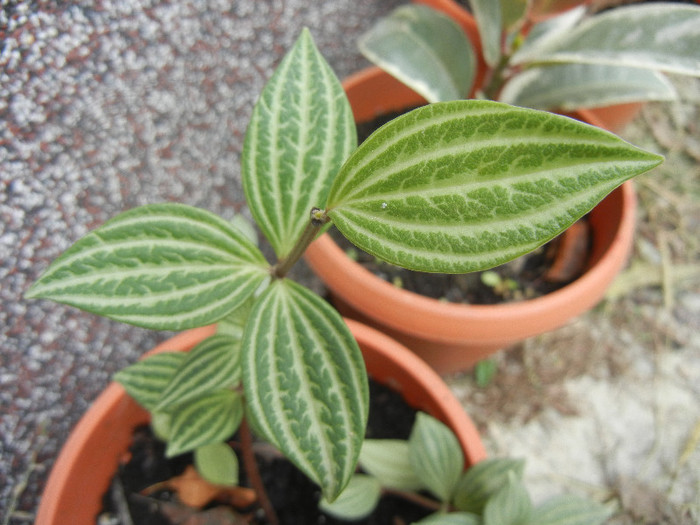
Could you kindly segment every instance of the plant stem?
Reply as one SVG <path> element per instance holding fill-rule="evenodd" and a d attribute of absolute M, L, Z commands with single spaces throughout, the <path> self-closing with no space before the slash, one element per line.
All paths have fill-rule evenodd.
<path fill-rule="evenodd" d="M 318 233 L 324 225 L 331 220 L 322 209 L 317 208 L 313 208 L 310 213 L 310 218 L 309 222 L 294 246 L 291 252 L 285 257 L 279 260 L 272 268 L 271 272 L 274 277 L 279 278 L 284 278 L 297 261 L 301 258 L 308 247 L 315 239 Z"/>
<path fill-rule="evenodd" d="M 263 510 L 270 525 L 279 525 L 279 520 L 265 490 L 255 458 L 253 450 L 253 441 L 250 428 L 246 418 L 244 416 L 239 429 L 241 440 L 241 450 L 245 469 L 251 485 L 258 497 L 260 505 Z"/>

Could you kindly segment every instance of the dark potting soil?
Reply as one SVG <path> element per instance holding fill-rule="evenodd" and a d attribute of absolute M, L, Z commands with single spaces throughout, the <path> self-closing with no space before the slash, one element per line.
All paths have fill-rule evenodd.
<path fill-rule="evenodd" d="M 157 491 L 147 497 L 139 494 L 145 488 L 179 475 L 192 463 L 192 455 L 188 454 L 170 459 L 164 457 L 165 445 L 153 436 L 149 426 L 143 426 L 135 430 L 129 461 L 121 465 L 108 491 L 103 498 L 103 512 L 96 525 L 128 525 L 119 517 L 128 514 L 133 525 L 176 525 L 173 521 L 163 516 L 159 509 L 161 504 L 176 502 L 177 496 L 170 490 Z M 429 510 L 395 496 L 383 496 L 374 514 L 363 520 L 349 522 L 335 519 L 319 511 L 317 507 L 320 496 L 319 488 L 290 463 L 278 455 L 258 454 L 257 459 L 260 473 L 281 525 L 339 525 L 351 523 L 359 525 L 390 525 L 401 522 L 408 523 L 419 520 L 429 514 Z M 416 411 L 407 405 L 399 395 L 386 387 L 370 381 L 370 407 L 367 437 L 378 439 L 407 439 L 415 419 Z M 244 515 L 250 518 L 244 522 L 253 525 L 268 525 L 263 513 L 255 509 L 245 509 Z M 247 486 L 245 472 L 241 466 L 240 486 Z M 230 521 L 231 525 L 242 522 Z"/>
<path fill-rule="evenodd" d="M 555 239 L 532 252 L 510 262 L 487 271 L 493 274 L 485 277 L 483 272 L 453 275 L 418 272 L 407 270 L 379 260 L 354 246 L 335 229 L 331 229 L 331 234 L 336 243 L 353 259 L 380 278 L 399 287 L 424 296 L 454 303 L 475 304 L 496 304 L 536 298 L 552 292 L 568 284 L 580 276 L 586 261 L 580 261 L 579 269 L 564 278 L 551 279 L 546 276 L 556 257 L 559 239 Z M 385 123 L 415 108 L 409 108 L 403 111 L 380 115 L 372 121 L 357 124 L 358 143 L 362 143 L 373 132 Z M 585 241 L 590 246 L 591 242 L 590 238 Z"/>

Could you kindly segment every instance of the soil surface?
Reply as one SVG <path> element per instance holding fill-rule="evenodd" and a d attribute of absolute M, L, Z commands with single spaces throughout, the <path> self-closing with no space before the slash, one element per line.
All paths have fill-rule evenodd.
<path fill-rule="evenodd" d="M 206 523 L 266 525 L 268 521 L 256 505 L 236 510 L 241 519 L 233 519 L 231 512 L 215 502 L 198 511 L 182 506 L 173 491 L 165 489 L 156 491 L 146 497 L 139 493 L 147 488 L 181 474 L 192 461 L 192 454 L 187 454 L 170 459 L 164 457 L 165 444 L 154 437 L 148 426 L 135 429 L 128 462 L 122 465 L 104 499 L 105 510 L 98 519 L 97 525 L 177 525 L 176 517 L 188 516 L 194 520 L 198 513 L 200 520 L 195 523 L 204 523 L 206 516 L 213 521 Z M 320 489 L 302 473 L 268 446 L 261 446 L 256 454 L 261 476 L 269 497 L 278 514 L 280 525 L 341 525 L 349 522 L 335 519 L 319 511 L 317 507 L 320 496 Z M 416 414 L 397 393 L 370 380 L 370 408 L 367 436 L 376 439 L 408 439 Z M 425 517 L 431 511 L 395 496 L 384 496 L 373 514 L 365 519 L 351 522 L 357 525 L 384 525 L 392 523 L 410 523 Z M 245 471 L 241 468 L 241 486 L 247 486 Z M 239 444 L 235 435 L 231 444 L 236 448 Z"/>

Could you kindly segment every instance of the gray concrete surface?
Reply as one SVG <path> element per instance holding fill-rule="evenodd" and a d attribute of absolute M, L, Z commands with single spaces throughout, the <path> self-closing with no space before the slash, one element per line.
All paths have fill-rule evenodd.
<path fill-rule="evenodd" d="M 377 16 L 388 12 L 399 1 L 373 0 L 257 0 L 168 1 L 108 0 L 71 5 L 57 2 L 3 0 L 0 26 L 0 300 L 0 523 L 32 523 L 43 485 L 60 448 L 73 425 L 118 369 L 133 361 L 165 336 L 122 325 L 45 301 L 26 301 L 21 295 L 59 253 L 88 231 L 121 211 L 149 202 L 177 201 L 199 206 L 228 217 L 243 207 L 239 168 L 242 140 L 254 101 L 273 69 L 304 26 L 309 27 L 320 49 L 341 78 L 365 65 L 356 50 L 356 38 Z"/>

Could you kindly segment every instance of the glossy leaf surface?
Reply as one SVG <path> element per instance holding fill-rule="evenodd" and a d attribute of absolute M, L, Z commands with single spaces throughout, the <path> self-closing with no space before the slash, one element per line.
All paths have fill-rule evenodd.
<path fill-rule="evenodd" d="M 555 63 L 568 62 L 595 63 L 654 69 L 669 72 L 700 76 L 700 59 L 697 54 L 700 47 L 700 6 L 672 3 L 650 3 L 641 5 L 618 7 L 584 20 L 572 30 L 561 33 L 558 38 L 549 39 L 547 44 L 534 47 L 524 46 L 512 58 L 512 64 L 535 63 Z"/>
<path fill-rule="evenodd" d="M 458 273 L 487 269 L 530 251 L 562 232 L 624 181 L 659 164 L 663 158 L 634 147 L 609 133 L 566 117 L 489 101 L 466 100 L 435 104 L 417 109 L 383 126 L 365 141 L 346 163 L 336 179 L 329 195 L 328 214 L 341 233 L 360 248 L 384 260 L 410 269 L 433 272 Z"/>
<path fill-rule="evenodd" d="M 293 281 L 281 280 L 273 283 L 258 299 L 253 308 L 243 344 L 244 382 L 246 399 L 254 428 L 310 478 L 320 485 L 326 498 L 332 501 L 346 485 L 355 469 L 364 435 L 368 410 L 367 377 L 361 353 L 349 330 L 338 313 L 320 297 Z"/>
<path fill-rule="evenodd" d="M 308 30 L 304 30 L 293 47 L 282 61 L 264 89 L 254 109 L 246 135 L 242 159 L 242 169 L 245 194 L 254 218 L 280 258 L 288 254 L 308 222 L 311 208 L 322 206 L 332 179 L 345 159 L 355 147 L 357 140 L 352 112 L 341 85 L 315 45 Z"/>
<path fill-rule="evenodd" d="M 669 101 L 677 98 L 676 90 L 667 78 L 662 74 L 653 70 L 595 64 L 564 64 L 529 69 L 511 79 L 504 87 L 499 97 L 501 102 L 538 109 L 561 109 L 570 111 L 579 108 L 600 107 L 638 101 Z"/>
<path fill-rule="evenodd" d="M 213 443 L 221 442 L 230 438 L 239 427 L 243 414 L 243 407 L 240 395 L 230 390 L 219 390 L 205 395 L 183 405 L 172 414 L 170 433 L 170 438 L 166 451 L 166 456 L 171 457 Z"/>
<path fill-rule="evenodd" d="M 399 7 L 389 16 L 381 19 L 359 39 L 359 49 L 371 61 L 410 87 L 430 102 L 454 100 L 466 97 L 472 88 L 475 72 L 475 58 L 471 43 L 461 28 L 447 15 L 423 5 L 414 4 Z"/>
<path fill-rule="evenodd" d="M 485 505 L 483 516 L 483 523 L 490 525 L 521 525 L 531 523 L 532 509 L 532 503 L 528 494 L 523 484 L 515 476 L 511 474 L 504 487 L 491 497 Z"/>
<path fill-rule="evenodd" d="M 445 424 L 424 413 L 418 412 L 409 440 L 409 455 L 411 464 L 415 473 L 423 482 L 426 488 L 443 502 L 450 501 L 464 468 L 464 456 L 455 435 Z"/>
<path fill-rule="evenodd" d="M 47 298 L 120 321 L 148 328 L 176 330 L 200 326 L 216 321 L 234 309 L 258 288 L 267 276 L 267 264 L 261 252 L 241 233 L 226 221 L 205 210 L 179 204 L 156 204 L 136 208 L 121 214 L 79 240 L 55 261 L 32 287 L 28 296 Z"/>

